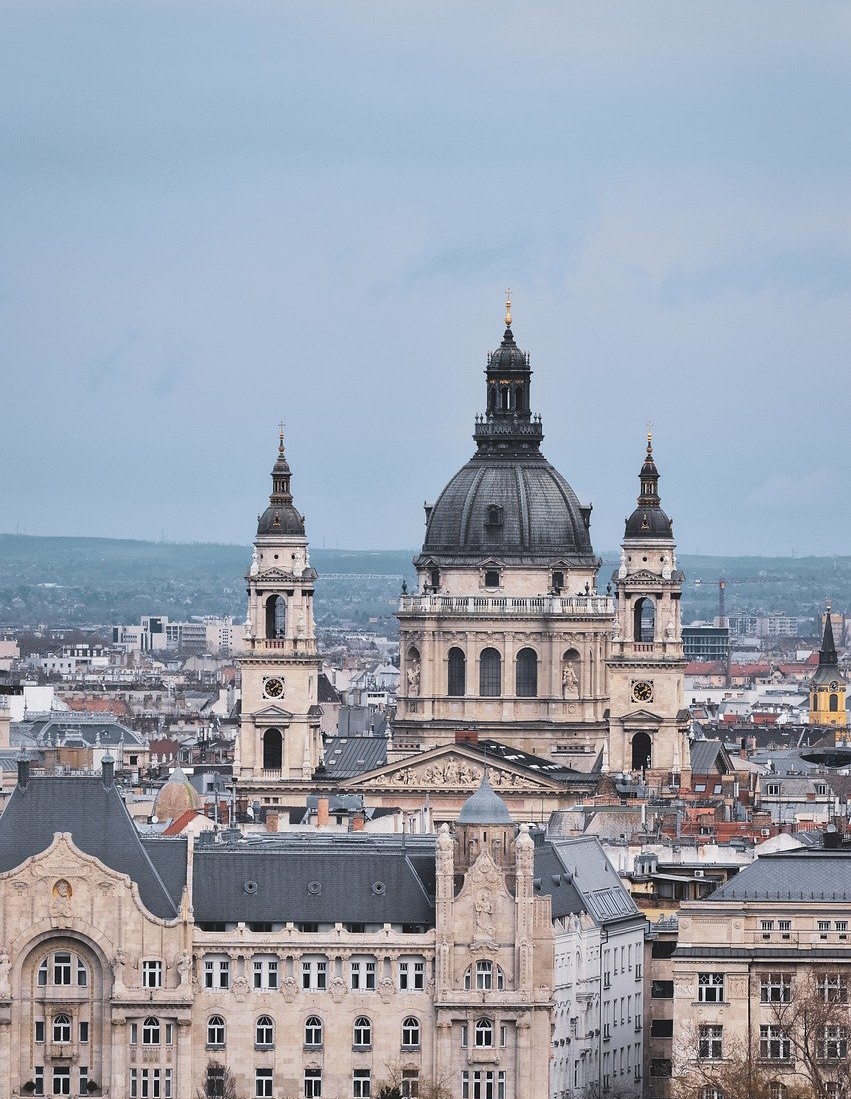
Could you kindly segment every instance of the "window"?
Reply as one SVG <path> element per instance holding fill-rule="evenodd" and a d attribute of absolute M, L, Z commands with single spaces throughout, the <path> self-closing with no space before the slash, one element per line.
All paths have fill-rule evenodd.
<path fill-rule="evenodd" d="M 219 1015 L 215 1015 L 209 1018 L 207 1025 L 207 1046 L 220 1047 L 225 1046 L 226 1034 L 225 1020 Z"/>
<path fill-rule="evenodd" d="M 327 958 L 302 958 L 302 990 L 327 990 Z"/>
<path fill-rule="evenodd" d="M 143 960 L 142 965 L 142 986 L 149 989 L 162 987 L 162 962 L 155 960 Z"/>
<path fill-rule="evenodd" d="M 817 985 L 820 996 L 825 1003 L 848 1003 L 848 989 L 845 975 L 837 972 L 820 975 L 817 979 Z"/>
<path fill-rule="evenodd" d="M 317 1016 L 314 1015 L 307 1018 L 305 1025 L 304 1045 L 310 1047 L 318 1047 L 322 1045 L 323 1041 L 323 1027 L 322 1020 Z"/>
<path fill-rule="evenodd" d="M 401 1075 L 399 1086 L 400 1096 L 404 1099 L 416 1099 L 419 1095 L 419 1077 L 418 1070 L 414 1069 L 403 1069 Z"/>
<path fill-rule="evenodd" d="M 724 973 L 710 973 L 698 973 L 698 1001 L 706 1003 L 719 1003 L 724 1001 Z"/>
<path fill-rule="evenodd" d="M 782 920 L 778 920 L 778 928 L 780 932 L 790 932 L 792 927 L 792 920 Z"/>
<path fill-rule="evenodd" d="M 506 1075 L 504 1071 L 495 1072 L 491 1070 L 478 1070 L 472 1071 L 466 1070 L 461 1073 L 461 1099 L 505 1099 L 506 1093 Z"/>
<path fill-rule="evenodd" d="M 278 986 L 278 958 L 254 958 L 253 963 L 253 989 L 258 990 L 276 990 Z"/>
<path fill-rule="evenodd" d="M 81 987 L 86 987 L 88 983 L 88 971 L 86 965 L 79 957 L 77 960 L 77 984 Z"/>
<path fill-rule="evenodd" d="M 674 994 L 674 982 L 671 980 L 653 980 L 651 984 L 651 998 L 672 999 Z"/>
<path fill-rule="evenodd" d="M 837 1060 L 846 1058 L 848 1050 L 848 1031 L 844 1026 L 830 1025 L 822 1029 L 819 1042 L 819 1059 L 824 1060 Z"/>
<path fill-rule="evenodd" d="M 399 989 L 403 991 L 410 990 L 422 990 L 425 986 L 425 964 L 423 959 L 407 959 L 399 961 Z"/>
<path fill-rule="evenodd" d="M 230 959 L 225 957 L 214 957 L 205 957 L 204 966 L 204 988 L 209 989 L 228 989 L 230 985 Z"/>
<path fill-rule="evenodd" d="M 466 689 L 466 659 L 463 650 L 457 647 L 451 647 L 448 654 L 448 688 L 447 692 L 449 696 L 464 696 Z"/>
<path fill-rule="evenodd" d="M 138 1069 L 132 1068 L 130 1072 L 130 1099 L 171 1099 L 172 1085 L 172 1069 Z M 224 1090 L 218 1092 L 210 1091 L 210 1095 L 224 1095 Z"/>
<path fill-rule="evenodd" d="M 370 1099 L 371 1093 L 371 1069 L 355 1069 L 353 1072 L 353 1099 Z"/>
<path fill-rule="evenodd" d="M 699 1031 L 698 1054 L 701 1059 L 718 1060 L 722 1058 L 722 1025 L 701 1025 Z"/>
<path fill-rule="evenodd" d="M 503 970 L 488 960 L 480 960 L 475 965 L 468 968 L 464 976 L 464 989 L 468 991 L 474 988 L 478 991 L 489 991 L 495 988 L 500 991 L 504 989 L 505 982 Z"/>
<path fill-rule="evenodd" d="M 670 1058 L 652 1058 L 650 1065 L 650 1073 L 651 1077 L 662 1078 L 670 1078 L 672 1075 L 672 1062 Z"/>
<path fill-rule="evenodd" d="M 760 921 L 761 929 L 762 933 L 768 933 L 774 930 L 774 920 L 764 919 Z"/>
<path fill-rule="evenodd" d="M 847 932 L 848 926 L 848 920 L 836 920 L 835 923 L 835 930 L 839 932 Z"/>
<path fill-rule="evenodd" d="M 791 990 L 792 974 L 787 972 L 773 972 L 760 974 L 760 1003 L 789 1003 L 791 999 Z"/>
<path fill-rule="evenodd" d="M 322 1093 L 322 1073 L 320 1068 L 306 1068 L 304 1074 L 304 1095 L 305 1099 L 321 1099 Z"/>
<path fill-rule="evenodd" d="M 55 1096 L 69 1096 L 71 1093 L 71 1071 L 70 1067 L 53 1067 L 53 1074 L 52 1085 L 53 1089 L 52 1094 Z"/>
<path fill-rule="evenodd" d="M 71 1039 L 71 1020 L 69 1015 L 62 1013 L 55 1016 L 53 1020 L 52 1033 L 52 1039 L 54 1043 L 70 1043 Z"/>
<path fill-rule="evenodd" d="M 62 952 L 54 954 L 53 975 L 53 981 L 54 985 L 71 985 L 71 957 L 70 953 Z"/>
<path fill-rule="evenodd" d="M 43 1020 L 36 1020 L 34 1026 L 34 1041 L 37 1043 L 43 1043 L 45 1040 L 45 1024 Z"/>
<path fill-rule="evenodd" d="M 516 658 L 516 693 L 518 697 L 537 697 L 537 654 L 533 649 L 528 647 L 520 650 Z"/>
<path fill-rule="evenodd" d="M 500 573 L 498 569 L 486 569 L 484 575 L 484 588 L 499 588 L 500 578 Z"/>
<path fill-rule="evenodd" d="M 272 1069 L 266 1068 L 255 1068 L 255 1099 L 270 1099 L 273 1095 L 273 1074 Z"/>
<path fill-rule="evenodd" d="M 270 1047 L 274 1045 L 274 1021 L 269 1015 L 262 1015 L 257 1019 L 255 1027 L 255 1046 Z"/>
<path fill-rule="evenodd" d="M 88 1066 L 80 1066 L 78 1071 L 79 1077 L 79 1091 L 81 1096 L 87 1095 L 88 1089 Z"/>
<path fill-rule="evenodd" d="M 353 1045 L 356 1047 L 369 1047 L 371 1044 L 371 1024 L 370 1019 L 364 1016 L 360 1016 L 355 1019 L 353 1030 Z"/>
<path fill-rule="evenodd" d="M 353 959 L 350 964 L 350 986 L 352 990 L 374 991 L 376 987 L 376 961 L 372 959 Z"/>
<path fill-rule="evenodd" d="M 48 960 L 46 957 L 40 964 L 37 973 L 37 985 L 40 987 L 45 987 L 48 982 Z"/>
<path fill-rule="evenodd" d="M 780 795 L 780 783 L 768 783 L 766 786 L 766 795 L 770 797 L 775 797 Z"/>
<path fill-rule="evenodd" d="M 501 654 L 494 648 L 485 648 L 480 655 L 480 687 L 479 692 L 482 697 L 499 697 L 501 693 Z"/>
<path fill-rule="evenodd" d="M 408 1017 L 403 1020 L 402 1027 L 402 1046 L 409 1048 L 418 1048 L 420 1045 L 420 1025 L 418 1019 L 414 1017 Z"/>
<path fill-rule="evenodd" d="M 673 1037 L 673 1019 L 653 1019 L 650 1024 L 651 1028 L 650 1033 L 652 1038 L 669 1038 Z"/>
<path fill-rule="evenodd" d="M 830 932 L 830 920 L 819 920 L 817 923 L 817 928 L 819 932 Z"/>
<path fill-rule="evenodd" d="M 225 1092 L 225 1067 L 217 1062 L 210 1062 L 206 1067 L 205 1093 L 208 1099 L 223 1099 Z"/>
<path fill-rule="evenodd" d="M 160 1025 L 159 1020 L 155 1017 L 149 1017 L 144 1020 L 142 1030 L 142 1045 L 160 1045 Z"/>
<path fill-rule="evenodd" d="M 80 1021 L 79 1026 L 79 1041 L 82 1045 L 88 1043 L 89 1039 L 89 1025 L 88 1021 Z"/>
<path fill-rule="evenodd" d="M 781 1060 L 786 1061 L 790 1059 L 791 1051 L 791 1044 L 788 1036 L 781 1027 L 774 1025 L 760 1025 L 760 1049 L 759 1054 L 762 1059 L 771 1060 Z"/>
<path fill-rule="evenodd" d="M 494 1043 L 494 1025 L 492 1020 L 487 1018 L 478 1019 L 475 1025 L 475 1046 L 478 1048 L 486 1048 L 493 1047 Z"/>

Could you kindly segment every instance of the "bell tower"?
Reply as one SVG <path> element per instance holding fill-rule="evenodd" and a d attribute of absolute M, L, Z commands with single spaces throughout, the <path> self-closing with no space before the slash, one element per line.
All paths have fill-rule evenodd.
<path fill-rule="evenodd" d="M 809 722 L 812 726 L 834 727 L 843 737 L 847 726 L 846 703 L 847 680 L 840 670 L 833 632 L 830 603 L 828 602 L 825 613 L 823 637 L 819 653 L 819 663 L 810 683 Z"/>
<path fill-rule="evenodd" d="M 614 771 L 640 773 L 673 788 L 690 783 L 690 766 L 684 698 L 684 661 L 681 633 L 681 595 L 684 576 L 678 569 L 671 521 L 662 509 L 658 489 L 659 475 L 653 455 L 652 435 L 648 430 L 646 454 L 639 474 L 640 490 L 636 508 L 626 522 L 619 567 L 612 577 L 616 593 L 616 614 L 608 664 L 610 696 L 609 766 Z"/>
<path fill-rule="evenodd" d="M 235 771 L 244 790 L 265 787 L 284 780 L 308 780 L 321 760 L 318 696 L 319 659 L 316 644 L 313 605 L 314 585 L 317 574 L 310 564 L 303 516 L 294 507 L 290 484 L 292 475 L 285 455 L 282 426 L 277 457 L 272 472 L 272 490 L 266 510 L 260 516 L 247 580 L 248 610 L 245 626 L 245 649 L 240 659 L 242 678 L 242 713 Z"/>

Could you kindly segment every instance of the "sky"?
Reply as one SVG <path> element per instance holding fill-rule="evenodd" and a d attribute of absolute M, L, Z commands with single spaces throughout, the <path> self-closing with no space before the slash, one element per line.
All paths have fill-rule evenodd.
<path fill-rule="evenodd" d="M 593 0 L 464 1 L 186 0 L 5 0 L 0 11 L 0 372 L 2 379 L 0 531 L 248 544 L 267 500 L 280 420 L 284 422 L 295 498 L 314 546 L 367 549 L 416 547 L 424 534 L 423 508 L 473 453 L 473 416 L 484 407 L 485 356 L 502 338 L 505 288 L 511 287 L 515 338 L 532 355 L 532 406 L 543 414 L 544 452 L 593 510 L 591 537 L 598 552 L 616 547 L 635 500 L 647 422 L 652 422 L 662 498 L 682 552 L 783 555 L 848 553 L 851 542 L 844 432 L 851 401 L 851 9 L 846 0 Z"/>

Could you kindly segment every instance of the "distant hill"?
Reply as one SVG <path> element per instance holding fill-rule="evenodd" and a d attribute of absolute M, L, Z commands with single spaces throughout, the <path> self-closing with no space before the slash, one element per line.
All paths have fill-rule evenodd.
<path fill-rule="evenodd" d="M 0 625 L 86 625 L 136 622 L 142 614 L 159 613 L 175 619 L 207 614 L 244 616 L 246 603 L 243 577 L 251 558 L 251 546 L 159 543 L 101 538 L 71 538 L 0 534 Z M 679 563 L 687 575 L 683 600 L 684 620 L 710 619 L 718 613 L 718 577 L 727 578 L 726 603 L 728 613 L 774 611 L 815 617 L 829 597 L 835 610 L 851 609 L 851 557 L 767 558 L 680 555 Z M 316 602 L 318 621 L 328 625 L 342 623 L 394 629 L 393 613 L 403 577 L 412 585 L 414 550 L 357 551 L 311 548 L 311 561 L 320 574 Z M 604 552 L 599 586 L 604 589 L 620 558 L 617 550 Z"/>

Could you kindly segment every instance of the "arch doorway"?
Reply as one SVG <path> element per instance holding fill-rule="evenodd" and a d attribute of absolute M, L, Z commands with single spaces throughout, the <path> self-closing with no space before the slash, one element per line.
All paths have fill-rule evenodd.
<path fill-rule="evenodd" d="M 635 734 L 632 739 L 632 754 L 631 769 L 634 771 L 643 771 L 649 769 L 651 765 L 651 750 L 652 746 L 651 739 L 648 733 L 642 731 Z"/>

